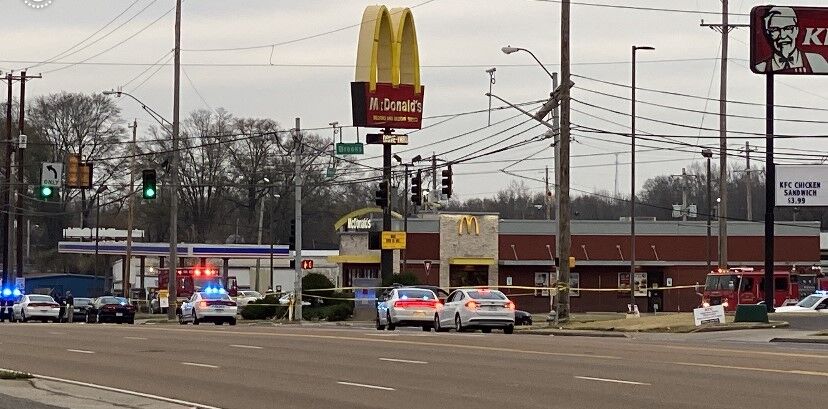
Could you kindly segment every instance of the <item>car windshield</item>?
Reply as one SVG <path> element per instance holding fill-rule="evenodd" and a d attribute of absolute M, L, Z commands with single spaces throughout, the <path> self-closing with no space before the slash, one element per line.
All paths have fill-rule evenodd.
<path fill-rule="evenodd" d="M 74 305 L 77 306 L 85 306 L 90 304 L 91 303 L 91 299 L 85 298 L 77 298 L 75 299 L 74 300 Z"/>
<path fill-rule="evenodd" d="M 208 300 L 222 300 L 231 301 L 231 300 L 230 296 L 225 293 L 226 294 L 216 293 L 202 293 L 202 298 Z"/>
<path fill-rule="evenodd" d="M 506 296 L 499 291 L 491 290 L 476 290 L 467 292 L 468 296 L 473 299 L 492 300 L 506 300 Z"/>
<path fill-rule="evenodd" d="M 33 295 L 28 297 L 31 302 L 54 302 L 54 300 L 52 297 L 48 296 L 37 295 Z"/>
<path fill-rule="evenodd" d="M 807 308 L 811 308 L 819 302 L 824 297 L 817 295 L 811 295 L 800 301 L 797 305 L 799 307 Z"/>
<path fill-rule="evenodd" d="M 435 296 L 432 291 L 428 290 L 416 289 L 398 289 L 398 295 L 400 299 L 423 299 L 428 300 L 435 299 Z"/>
<path fill-rule="evenodd" d="M 244 296 L 249 297 L 261 298 L 262 296 L 261 294 L 255 291 L 247 291 L 243 293 Z"/>
<path fill-rule="evenodd" d="M 709 275 L 706 280 L 705 291 L 735 291 L 740 278 L 736 275 Z"/>
<path fill-rule="evenodd" d="M 99 299 L 101 304 L 124 304 L 128 303 L 126 299 L 119 297 L 103 297 Z"/>

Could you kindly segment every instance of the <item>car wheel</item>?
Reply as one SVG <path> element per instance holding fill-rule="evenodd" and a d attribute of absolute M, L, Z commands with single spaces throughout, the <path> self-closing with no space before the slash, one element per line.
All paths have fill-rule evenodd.
<path fill-rule="evenodd" d="M 512 325 L 507 325 L 503 330 L 505 335 L 506 334 L 513 334 L 514 330 L 514 326 Z"/>
<path fill-rule="evenodd" d="M 481 331 L 483 333 L 491 333 L 492 331 L 492 329 L 490 328 L 482 328 Z"/>
<path fill-rule="evenodd" d="M 199 325 L 200 323 L 200 322 L 196 314 L 195 309 L 193 309 L 192 314 L 192 319 L 193 325 Z"/>
<path fill-rule="evenodd" d="M 422 327 L 422 331 L 425 332 L 430 332 L 431 330 L 431 325 L 423 325 Z"/>
<path fill-rule="evenodd" d="M 393 331 L 396 329 L 396 325 L 392 322 L 390 315 L 390 312 L 388 312 L 386 318 L 387 324 L 387 328 L 389 331 Z"/>
<path fill-rule="evenodd" d="M 465 328 L 463 327 L 461 318 L 459 314 L 458 313 L 455 317 L 455 328 L 456 332 L 464 332 L 465 330 Z"/>
<path fill-rule="evenodd" d="M 381 323 L 380 319 L 378 314 L 377 313 L 376 322 L 376 329 L 379 330 L 385 330 L 386 326 L 382 324 Z"/>
<path fill-rule="evenodd" d="M 186 321 L 185 323 L 183 316 L 180 311 L 177 315 L 179 325 L 186 325 Z"/>
<path fill-rule="evenodd" d="M 237 322 L 236 318 L 233 318 L 229 320 L 228 323 L 230 326 L 234 326 L 238 323 Z"/>
<path fill-rule="evenodd" d="M 21 322 L 25 323 L 28 322 L 28 319 L 25 314 L 25 310 L 21 310 Z"/>

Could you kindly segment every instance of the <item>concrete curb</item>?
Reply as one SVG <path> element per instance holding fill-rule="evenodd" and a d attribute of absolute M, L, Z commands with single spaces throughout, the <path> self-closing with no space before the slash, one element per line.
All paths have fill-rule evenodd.
<path fill-rule="evenodd" d="M 764 323 L 760 323 L 737 326 L 732 324 L 728 324 L 721 326 L 716 325 L 712 326 L 703 326 L 689 332 L 692 333 L 715 332 L 726 331 L 743 330 L 766 329 L 788 328 L 790 324 L 784 321 L 772 321 L 766 324 Z"/>
<path fill-rule="evenodd" d="M 608 331 L 589 331 L 567 330 L 516 330 L 515 334 L 537 335 L 554 336 L 583 337 L 615 338 L 627 338 L 628 336 L 624 333 Z"/>
<path fill-rule="evenodd" d="M 780 337 L 776 338 L 772 338 L 769 342 L 774 343 L 794 343 L 815 344 L 824 344 L 828 345 L 828 338 L 823 339 L 817 338 L 791 338 Z"/>

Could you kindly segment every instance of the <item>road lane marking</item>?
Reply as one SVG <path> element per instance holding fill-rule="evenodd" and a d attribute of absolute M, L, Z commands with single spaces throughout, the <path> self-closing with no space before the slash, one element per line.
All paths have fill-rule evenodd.
<path fill-rule="evenodd" d="M 145 393 L 90 383 L 61 378 L 38 374 L 28 373 L 30 375 L 36 378 L 57 382 L 103 390 L 156 400 L 179 405 L 201 409 L 222 409 L 220 408 L 193 402 L 171 398 Z M 0 371 L 20 372 L 15 370 L 0 368 Z"/>
<path fill-rule="evenodd" d="M 387 391 L 395 391 L 395 389 L 393 388 L 374 385 L 355 383 L 342 381 L 338 381 L 337 384 L 339 384 L 349 386 L 361 387 L 371 389 L 375 389 Z"/>
<path fill-rule="evenodd" d="M 647 383 L 631 381 L 612 379 L 581 376 L 575 376 L 575 378 L 585 380 L 605 382 L 623 384 L 634 385 L 638 385 L 651 386 L 651 384 Z"/>
<path fill-rule="evenodd" d="M 623 360 L 624 358 L 617 356 L 604 355 L 580 353 L 571 353 L 531 350 L 524 350 L 511 348 L 456 344 L 390 339 L 356 337 L 352 336 L 342 336 L 307 334 L 283 333 L 274 333 L 231 331 L 222 331 L 228 335 L 263 336 L 284 338 L 315 339 L 350 341 L 363 343 L 368 342 L 418 346 L 429 347 L 440 347 L 458 349 L 497 352 L 502 352 L 531 355 L 583 358 L 588 358 L 604 360 Z M 151 328 L 141 328 L 146 330 L 170 332 L 177 332 L 214 334 L 218 331 L 206 330 L 184 329 L 172 328 L 155 327 Z"/>
<path fill-rule="evenodd" d="M 828 359 L 828 355 L 796 353 L 773 352 L 767 351 L 744 350 L 728 349 L 714 349 L 698 347 L 679 346 L 671 345 L 662 345 L 647 343 L 646 346 L 654 346 L 667 349 L 674 349 L 698 351 L 710 353 L 719 353 L 730 354 L 731 358 L 735 354 L 741 356 L 748 354 L 787 357 L 805 358 L 814 359 Z"/>
<path fill-rule="evenodd" d="M 66 349 L 67 351 L 77 353 L 89 354 L 93 354 L 96 352 L 87 350 L 70 349 Z"/>
<path fill-rule="evenodd" d="M 671 364 L 700 367 L 701 367 L 736 370 L 748 371 L 765 372 L 772 373 L 793 374 L 813 376 L 819 376 L 828 377 L 828 372 L 803 371 L 801 370 L 789 370 L 766 368 L 746 367 L 723 365 L 686 362 L 668 362 Z"/>
<path fill-rule="evenodd" d="M 141 337 L 137 337 L 125 336 L 124 339 L 139 340 L 146 340 L 149 338 Z"/>
<path fill-rule="evenodd" d="M 263 349 L 263 347 L 257 346 L 245 345 L 241 345 L 231 344 L 230 347 L 248 349 Z"/>
<path fill-rule="evenodd" d="M 429 363 L 425 361 L 413 360 L 397 359 L 391 358 L 377 358 L 381 361 L 392 362 L 404 363 L 417 364 L 427 364 Z"/>
<path fill-rule="evenodd" d="M 57 332 L 51 331 L 53 332 L 49 332 L 49 334 L 54 335 L 65 335 L 65 333 L 63 332 Z"/>
<path fill-rule="evenodd" d="M 185 362 L 181 362 L 181 364 L 191 366 L 201 367 L 208 368 L 217 369 L 220 367 L 218 366 L 206 364 L 197 363 Z"/>

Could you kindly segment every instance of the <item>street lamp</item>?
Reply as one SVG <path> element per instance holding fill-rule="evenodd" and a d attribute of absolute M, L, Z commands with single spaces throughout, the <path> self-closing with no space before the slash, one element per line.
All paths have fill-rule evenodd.
<path fill-rule="evenodd" d="M 519 47 L 506 46 L 501 48 L 501 51 L 505 54 L 509 55 L 519 51 L 523 51 L 529 53 L 536 61 L 547 74 L 551 78 L 555 77 L 553 75 L 535 55 L 534 53 L 527 49 Z"/>
<path fill-rule="evenodd" d="M 131 98 L 140 104 L 144 110 L 148 112 L 164 129 L 170 132 L 172 131 L 166 126 L 172 126 L 172 123 L 166 119 L 154 110 L 148 106 L 132 94 L 122 91 L 107 90 L 102 92 L 102 94 L 107 96 L 114 95 L 118 97 L 125 95 Z"/>
<path fill-rule="evenodd" d="M 100 210 L 100 197 L 103 192 L 107 190 L 107 185 L 102 185 L 96 189 L 96 210 L 95 243 L 95 277 L 97 281 L 99 274 L 99 232 Z"/>
<path fill-rule="evenodd" d="M 636 98 L 635 94 L 636 86 L 636 51 L 641 50 L 654 50 L 654 48 L 649 46 L 632 46 L 632 75 L 631 116 L 631 188 L 630 211 L 630 229 L 631 245 L 630 268 L 630 313 L 634 313 L 636 308 L 635 293 L 635 266 L 636 256 L 635 247 L 636 243 L 635 228 L 635 203 L 636 199 L 635 190 L 635 146 L 636 128 L 635 124 L 636 116 Z"/>
<path fill-rule="evenodd" d="M 707 216 L 707 236 L 706 240 L 707 256 L 707 274 L 711 271 L 712 267 L 711 254 L 711 233 L 712 215 L 713 211 L 712 206 L 712 191 L 711 168 L 711 159 L 713 155 L 712 150 L 708 148 L 706 148 L 701 151 L 703 157 L 706 158 L 707 166 L 707 209 L 708 207 Z"/>

